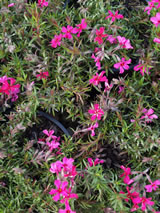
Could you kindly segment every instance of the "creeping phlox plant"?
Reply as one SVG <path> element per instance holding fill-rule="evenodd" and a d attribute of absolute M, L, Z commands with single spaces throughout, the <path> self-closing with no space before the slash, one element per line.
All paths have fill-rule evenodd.
<path fill-rule="evenodd" d="M 147 14 L 150 15 L 150 12 L 154 9 L 152 8 L 157 9 L 159 9 L 160 8 L 160 4 L 159 0 L 152 0 L 148 2 L 148 6 L 146 7 L 144 11 L 146 12 L 147 10 Z M 160 12 L 157 12 L 155 16 L 150 18 L 150 20 L 155 26 L 157 29 L 160 25 Z M 158 37 L 155 37 L 153 41 L 156 43 L 160 44 L 160 35 L 157 30 L 157 33 L 156 33 Z"/>
<path fill-rule="evenodd" d="M 132 207 L 131 212 L 133 212 L 140 208 L 141 205 L 141 210 L 146 212 L 147 209 L 155 213 L 159 213 L 159 212 L 154 210 L 152 207 L 154 204 L 154 202 L 151 197 L 147 197 L 146 193 L 149 193 L 153 191 L 151 190 L 155 191 L 157 190 L 160 184 L 160 180 L 156 180 L 152 182 L 152 181 L 147 173 L 148 169 L 146 171 L 142 172 L 134 171 L 136 172 L 131 172 L 131 169 L 124 166 L 121 166 L 121 169 L 124 170 L 123 174 L 120 175 L 120 177 L 123 177 L 123 180 L 126 185 L 126 192 L 120 191 L 120 194 L 125 194 L 126 196 L 127 197 L 123 199 L 127 202 L 132 202 L 133 206 Z M 144 186 L 145 183 L 140 183 L 141 178 L 142 180 L 144 179 L 143 175 L 145 175 L 150 184 Z M 133 174 L 137 174 L 135 177 L 130 179 L 130 175 L 135 175 Z M 132 183 L 132 187 L 131 185 Z"/>
<path fill-rule="evenodd" d="M 15 84 L 16 80 L 16 79 L 10 77 L 4 76 L 2 77 L 0 77 L 0 92 L 2 100 L 4 99 L 6 101 L 10 99 L 11 99 L 12 102 L 16 101 L 18 98 L 18 94 L 20 91 L 20 84 Z"/>
<path fill-rule="evenodd" d="M 4 203 L 0 212 L 4 210 L 4 205 L 10 213 L 17 211 L 17 203 L 21 211 L 36 212 L 55 211 L 54 205 L 61 206 L 58 213 L 75 213 L 79 207 L 89 212 L 91 207 L 95 213 L 96 205 L 104 212 L 108 212 L 107 208 L 109 204 L 118 213 L 125 209 L 132 212 L 150 212 L 159 213 L 159 192 L 160 180 L 158 175 L 160 171 L 159 150 L 159 132 L 156 121 L 159 117 L 159 73 L 155 65 L 158 64 L 155 53 L 159 54 L 160 42 L 160 0 L 150 0 L 144 10 L 150 16 L 148 24 L 146 14 L 142 14 L 143 20 L 134 21 L 138 16 L 133 18 L 133 26 L 131 31 L 127 23 L 131 23 L 122 7 L 116 9 L 107 3 L 112 1 L 80 0 L 81 4 L 80 12 L 74 16 L 74 9 L 67 14 L 68 7 L 60 12 L 55 10 L 54 3 L 58 1 L 37 0 L 37 4 L 6 3 L 5 7 L 0 10 L 1 19 L 3 26 L 2 35 L 0 39 L 0 61 L 4 62 L 2 69 L 3 74 L 0 78 L 0 106 L 7 106 L 7 102 L 18 102 L 15 112 L 8 115 L 7 130 L 0 129 L 3 137 L 0 141 L 0 161 L 5 165 L 1 172 L 0 186 L 4 191 L 0 203 Z M 33 125 L 31 118 L 36 117 L 35 113 L 38 107 L 50 111 L 66 111 L 73 120 L 80 119 L 77 123 L 82 125 L 75 130 L 71 138 L 67 138 L 62 142 L 61 137 L 55 135 L 56 130 L 43 128 L 43 137 L 38 139 L 38 143 L 34 143 L 37 138 L 31 139 L 21 137 L 20 133 Z M 127 153 L 127 160 L 132 162 L 133 167 L 137 166 L 139 171 L 131 171 L 130 167 L 120 166 L 121 162 L 109 164 L 115 168 L 119 167 L 124 171 L 119 177 L 123 178 L 123 183 L 116 178 L 119 170 L 105 169 L 106 162 L 115 160 L 103 152 L 105 145 L 110 143 L 115 144 L 120 151 L 119 157 Z M 140 39 L 146 26 L 151 24 L 152 30 L 148 29 L 152 37 L 151 42 L 147 33 L 146 39 L 147 47 L 144 51 L 140 46 L 145 39 Z M 45 186 L 50 177 L 54 179 L 54 187 L 50 189 L 49 196 L 47 191 L 46 201 L 39 207 L 41 201 L 40 192 L 42 197 L 51 185 Z M 13 51 L 8 51 L 5 45 L 15 42 L 16 47 Z M 90 89 L 97 92 L 90 101 L 88 93 Z M 94 10 L 100 4 L 105 5 L 96 15 Z M 37 173 L 44 183 L 37 187 Z M 84 159 L 88 161 L 83 169 L 78 170 Z M 15 193 L 16 200 L 8 200 L 8 195 L 14 197 Z M 21 15 L 14 21 L 15 11 Z M 132 32 L 142 24 L 136 35 Z M 25 168 L 14 168 L 17 163 Z M 12 187 L 16 183 L 16 189 L 12 193 Z M 19 183 L 25 186 L 21 191 Z M 23 195 L 25 204 L 20 202 Z M 2 114 L 0 121 L 6 120 Z M 52 161 L 50 169 L 47 161 Z M 107 176 L 113 171 L 115 172 L 113 176 Z M 83 132 L 79 138 L 74 136 Z M 25 90 L 20 95 L 20 88 Z M 33 205 L 29 202 L 34 198 Z M 89 137 L 82 137 L 87 133 Z M 94 152 L 103 150 L 98 154 Z M 6 144 L 11 144 L 6 149 Z M 7 22 L 13 27 L 7 26 Z M 24 40 L 27 34 L 28 40 Z M 40 160 L 45 161 L 42 165 Z M 13 172 L 21 175 L 16 176 Z M 143 172 L 139 169 L 145 168 Z M 22 14 L 18 12 L 22 9 Z M 150 45 L 155 47 L 150 49 Z M 34 161 L 34 166 L 30 167 Z"/>
<path fill-rule="evenodd" d="M 78 199 L 78 195 L 74 193 L 73 194 L 75 183 L 75 181 L 74 180 L 77 174 L 76 168 L 77 167 L 73 165 L 74 159 L 64 157 L 62 161 L 56 161 L 56 162 L 51 164 L 50 172 L 53 173 L 57 174 L 57 178 L 54 182 L 56 189 L 50 189 L 52 190 L 48 193 L 51 195 L 55 195 L 53 196 L 53 200 L 57 202 L 58 201 L 60 200 L 60 203 L 65 204 L 65 208 L 64 210 L 62 209 L 59 210 L 59 213 L 75 213 L 75 211 L 72 211 L 70 205 L 69 206 L 69 201 L 72 199 Z"/>

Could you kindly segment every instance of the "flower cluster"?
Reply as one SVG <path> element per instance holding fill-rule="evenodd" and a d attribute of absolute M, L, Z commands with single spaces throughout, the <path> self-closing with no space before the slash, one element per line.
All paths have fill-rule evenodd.
<path fill-rule="evenodd" d="M 10 99 L 10 97 L 12 102 L 13 102 L 17 100 L 18 99 L 18 95 L 17 95 L 20 91 L 20 84 L 15 84 L 16 80 L 13 78 L 5 76 L 1 77 L 0 78 L 0 93 L 1 93 L 8 96 L 7 98 Z"/>
<path fill-rule="evenodd" d="M 62 38 L 66 38 L 70 40 L 73 38 L 72 35 L 73 34 L 77 34 L 77 37 L 80 37 L 80 34 L 83 32 L 81 31 L 87 28 L 87 24 L 85 20 L 86 19 L 82 19 L 80 24 L 76 25 L 76 26 L 74 29 L 73 27 L 69 25 L 66 27 L 63 26 L 61 30 L 61 32 L 64 34 L 55 35 L 53 39 L 52 39 L 50 43 L 52 44 L 50 45 L 54 48 L 58 48 L 56 47 L 61 45 L 61 42 Z"/>
<path fill-rule="evenodd" d="M 126 198 L 124 200 L 127 202 L 131 201 L 133 205 L 131 212 L 133 212 L 140 208 L 139 204 L 141 204 L 141 209 L 142 211 L 146 211 L 148 207 L 153 212 L 157 213 L 156 212 L 155 210 L 150 207 L 154 205 L 154 203 L 151 197 L 148 198 L 143 195 L 144 196 L 140 197 L 140 192 L 137 192 L 136 189 L 136 184 L 137 186 L 136 180 L 138 180 L 141 175 L 142 178 L 142 174 L 138 175 L 137 176 L 137 177 L 130 179 L 130 177 L 128 176 L 132 175 L 131 169 L 129 168 L 125 168 L 124 166 L 120 166 L 122 167 L 120 168 L 124 170 L 124 173 L 119 176 L 125 178 L 123 180 L 125 184 L 129 185 L 133 183 L 134 183 L 131 187 L 127 186 L 126 185 L 126 189 L 127 193 L 120 191 L 120 194 L 126 194 Z M 150 184 L 145 186 L 146 192 L 152 192 L 152 190 L 156 191 L 158 189 L 158 185 L 160 185 L 160 180 L 155 180 L 157 181 L 152 182 L 147 174 L 146 175 L 147 177 L 150 183 Z M 143 174 L 145 174 L 144 172 Z"/>
<path fill-rule="evenodd" d="M 54 134 L 54 130 L 51 130 L 49 131 L 45 129 L 44 131 L 43 129 L 43 133 L 48 136 L 45 140 L 46 144 L 49 148 L 50 151 L 54 150 L 52 149 L 57 149 L 59 147 L 60 143 L 59 144 L 60 139 L 61 138 L 54 135 L 52 134 Z"/>
<path fill-rule="evenodd" d="M 38 5 L 41 7 L 45 7 L 43 6 L 47 7 L 48 6 L 48 2 L 45 0 L 38 0 Z"/>
<path fill-rule="evenodd" d="M 153 8 L 159 9 L 160 7 L 160 1 L 158 0 L 152 0 L 148 2 L 148 6 L 143 10 L 148 12 L 147 13 L 149 16 L 151 11 Z M 156 28 L 159 26 L 160 26 L 160 12 L 157 12 L 155 16 L 150 18 L 150 21 L 154 24 Z M 154 38 L 153 42 L 154 41 L 156 43 L 160 43 L 160 37 L 158 38 Z"/>
<path fill-rule="evenodd" d="M 70 206 L 69 204 L 69 200 L 72 199 L 78 199 L 78 195 L 74 193 L 72 193 L 75 184 L 74 179 L 75 178 L 77 174 L 76 167 L 73 165 L 74 159 L 64 157 L 62 161 L 56 161 L 56 162 L 51 164 L 50 172 L 55 173 L 56 173 L 57 177 L 57 178 L 54 182 L 56 189 L 50 189 L 52 190 L 48 193 L 51 195 L 55 195 L 53 196 L 53 200 L 57 202 L 58 201 L 60 200 L 60 204 L 61 203 L 65 204 L 65 209 L 61 209 L 60 208 L 59 213 L 75 213 L 75 211 L 72 211 Z"/>

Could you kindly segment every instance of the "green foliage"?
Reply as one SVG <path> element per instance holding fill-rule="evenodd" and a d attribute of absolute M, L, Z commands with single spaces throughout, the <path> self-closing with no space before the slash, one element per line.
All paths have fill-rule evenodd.
<path fill-rule="evenodd" d="M 4 103 L 3 96 L 0 101 L 0 122 L 2 122 L 0 132 L 0 213 L 35 212 L 57 212 L 61 205 L 54 202 L 48 193 L 53 186 L 55 176 L 49 172 L 50 164 L 66 156 L 74 158 L 78 172 L 83 173 L 85 177 L 77 176 L 76 183 L 76 192 L 79 196 L 78 200 L 72 204 L 77 212 L 93 212 L 102 213 L 110 206 L 115 212 L 129 212 L 132 206 L 124 201 L 125 195 L 118 193 L 126 188 L 119 177 L 121 170 L 116 166 L 109 170 L 99 165 L 86 169 L 84 163 L 88 157 L 96 158 L 95 152 L 102 146 L 106 144 L 113 144 L 121 148 L 121 154 L 127 153 L 128 159 L 123 161 L 125 167 L 129 166 L 135 171 L 143 171 L 149 168 L 149 174 L 151 178 L 156 179 L 160 178 L 160 140 L 159 119 L 149 124 L 137 121 L 141 116 L 142 108 L 153 109 L 160 118 L 160 98 L 159 63 L 160 53 L 159 44 L 153 43 L 153 39 L 159 34 L 159 30 L 153 26 L 144 10 L 144 6 L 135 7 L 128 13 L 123 1 L 97 0 L 79 0 L 80 8 L 64 8 L 61 0 L 51 0 L 47 8 L 39 8 L 36 3 L 28 4 L 24 1 L 14 1 L 15 7 L 8 8 L 9 1 L 3 0 L 0 3 L 0 77 L 5 75 L 16 79 L 16 83 L 22 85 L 18 100 L 13 105 L 13 109 L 8 113 L 10 101 Z M 116 77 L 111 68 L 121 57 L 131 58 L 134 65 L 139 60 L 149 65 L 151 74 L 142 77 L 140 73 L 130 69 L 128 74 L 112 79 L 113 87 L 106 98 L 99 88 L 94 90 L 89 81 L 97 72 L 97 68 L 91 56 L 98 44 L 94 42 L 95 30 L 103 26 L 108 34 L 120 35 L 130 40 L 135 49 L 131 50 L 122 49 L 116 52 L 110 42 L 105 42 L 104 58 L 102 63 L 107 75 Z M 67 127 L 78 133 L 69 138 L 61 134 L 63 142 L 61 146 L 62 154 L 48 157 L 42 155 L 41 150 L 36 148 L 37 140 L 32 143 L 24 136 L 27 129 L 38 123 L 37 109 L 43 110 L 55 116 L 59 113 L 70 121 Z M 69 25 L 76 27 L 84 17 L 89 27 L 78 37 L 73 34 L 73 41 L 64 40 L 62 45 L 52 49 L 50 44 L 52 37 L 61 33 L 61 27 Z M 99 127 L 96 131 L 96 136 L 92 137 L 88 132 L 80 131 L 87 128 L 91 123 L 88 111 L 94 103 L 100 103 L 105 113 L 103 118 L 99 123 Z M 109 10 L 114 11 L 118 10 L 125 18 L 111 25 L 109 19 L 105 20 Z M 49 71 L 49 79 L 37 80 L 36 75 L 42 71 Z M 151 193 L 155 203 L 155 208 L 159 209 L 159 200 L 160 192 Z M 119 86 L 125 86 L 123 93 L 118 93 Z M 150 15 L 155 16 L 157 10 L 153 9 Z M 137 122 L 131 123 L 131 119 L 135 119 Z M 76 125 L 69 126 L 74 121 Z M 117 162 L 119 167 L 121 162 Z"/>

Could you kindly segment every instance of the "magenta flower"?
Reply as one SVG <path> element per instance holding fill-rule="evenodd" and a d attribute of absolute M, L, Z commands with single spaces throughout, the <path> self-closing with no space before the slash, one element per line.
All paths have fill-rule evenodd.
<path fill-rule="evenodd" d="M 134 71 L 140 71 L 141 75 L 144 76 L 144 73 L 150 74 L 151 73 L 147 71 L 147 66 L 145 65 L 139 64 L 134 67 Z M 150 69 L 152 68 L 148 68 L 148 70 Z"/>
<path fill-rule="evenodd" d="M 139 193 L 137 192 L 131 192 L 133 188 L 134 187 L 130 187 L 129 189 L 128 185 L 126 188 L 127 192 L 127 198 L 123 199 L 127 202 L 131 199 L 132 200 L 138 197 L 139 197 Z M 121 191 L 120 190 L 120 194 L 125 194 L 125 192 Z"/>
<path fill-rule="evenodd" d="M 86 24 L 85 19 L 82 19 L 81 24 L 76 25 L 76 30 L 74 32 L 79 34 L 76 35 L 78 36 L 76 37 L 80 37 L 80 35 L 82 31 L 82 30 L 87 28 L 87 22 Z M 76 31 L 77 31 L 78 32 L 76 32 Z"/>
<path fill-rule="evenodd" d="M 96 47 L 94 51 L 94 53 L 96 53 L 102 50 L 102 48 L 100 48 Z"/>
<path fill-rule="evenodd" d="M 94 123 L 96 124 L 90 126 L 88 129 L 90 132 L 91 130 L 91 136 L 94 136 L 95 134 L 95 132 L 94 132 L 97 127 L 98 129 L 98 122 Z"/>
<path fill-rule="evenodd" d="M 152 0 L 151 2 L 155 3 L 153 4 L 158 3 L 157 8 L 156 6 L 157 9 L 160 8 L 160 0 Z"/>
<path fill-rule="evenodd" d="M 69 205 L 70 204 L 65 205 L 66 208 L 63 210 L 64 209 L 59 209 L 59 213 L 77 213 L 74 211 L 72 211 Z"/>
<path fill-rule="evenodd" d="M 66 181 L 62 182 L 59 180 L 55 180 L 54 183 L 57 188 L 58 189 L 50 189 L 52 190 L 48 193 L 51 195 L 57 194 L 53 197 L 54 202 L 55 201 L 58 201 L 60 198 L 60 196 L 64 196 L 63 197 L 67 195 L 67 191 L 66 187 L 68 184 L 68 182 Z"/>
<path fill-rule="evenodd" d="M 96 117 L 99 121 L 100 120 L 102 115 L 104 114 L 103 110 L 99 108 L 99 104 L 94 104 L 94 109 L 91 109 L 87 111 L 89 112 L 87 113 L 92 114 L 91 119 L 92 121 L 96 119 Z"/>
<path fill-rule="evenodd" d="M 55 48 L 56 48 L 56 47 L 61 45 L 61 41 L 63 36 L 62 34 L 58 35 L 55 35 L 53 39 L 50 41 L 52 42 L 50 42 L 52 47 Z"/>
<path fill-rule="evenodd" d="M 115 13 L 114 15 L 109 9 L 108 13 L 111 14 L 104 19 L 112 18 L 112 22 L 113 22 L 117 19 L 123 19 L 124 18 L 123 15 L 119 14 L 118 13 L 118 9 Z"/>
<path fill-rule="evenodd" d="M 140 197 L 136 197 L 138 198 L 135 198 L 132 200 L 134 204 L 139 204 L 140 203 L 142 204 L 141 208 L 143 212 L 144 211 L 146 210 L 146 205 L 152 206 L 153 204 L 154 206 L 154 202 L 150 200 L 153 198 Z"/>
<path fill-rule="evenodd" d="M 124 86 L 119 86 L 118 94 L 119 92 L 119 94 L 124 90 Z"/>
<path fill-rule="evenodd" d="M 48 71 L 44 71 L 46 72 L 41 72 L 41 73 L 36 75 L 37 78 L 43 79 L 47 79 L 47 78 L 49 75 Z"/>
<path fill-rule="evenodd" d="M 151 17 L 150 19 L 157 28 L 160 24 L 160 13 L 158 12 L 155 17 Z"/>
<path fill-rule="evenodd" d="M 158 185 L 160 185 L 160 181 L 158 180 L 157 180 L 153 182 L 152 181 L 150 185 L 146 185 L 145 188 L 147 192 L 152 192 L 152 190 L 156 191 L 158 189 Z"/>
<path fill-rule="evenodd" d="M 103 76 L 105 73 L 105 71 L 102 71 L 99 76 L 97 72 L 96 75 L 92 76 L 92 79 L 89 80 L 90 84 L 92 84 L 96 86 L 101 82 L 104 82 L 108 79 L 104 76 Z"/>
<path fill-rule="evenodd" d="M 72 34 L 78 33 L 77 32 L 77 28 L 72 28 L 74 27 L 67 25 L 69 26 L 65 27 L 63 25 L 61 32 L 62 32 L 64 33 L 63 37 L 66 38 L 70 39 L 68 40 L 72 39 Z"/>
<path fill-rule="evenodd" d="M 123 166 L 119 167 L 124 170 L 124 173 L 121 174 L 120 177 L 124 177 L 123 182 L 124 180 L 124 183 L 129 185 L 130 184 L 134 182 L 132 181 L 134 180 L 130 179 L 129 175 L 131 175 L 131 169 L 130 168 L 126 168 Z"/>
<path fill-rule="evenodd" d="M 155 8 L 154 2 L 148 2 L 148 5 L 150 6 L 145 7 L 144 12 L 145 12 L 146 10 L 148 15 L 150 15 L 150 10 L 151 12 L 152 8 Z M 149 11 L 147 11 L 147 10 L 148 10 Z"/>
<path fill-rule="evenodd" d="M 108 34 L 103 34 L 105 29 L 104 27 L 100 27 L 100 28 L 98 31 L 96 28 L 96 36 L 94 40 L 94 42 L 98 42 L 99 45 L 103 43 L 103 38 L 108 36 Z"/>
<path fill-rule="evenodd" d="M 104 92 L 110 91 L 112 89 L 113 85 L 114 84 L 110 84 L 109 85 L 108 80 L 107 78 L 105 82 L 105 87 Z"/>
<path fill-rule="evenodd" d="M 118 41 L 121 48 L 128 49 L 133 49 L 133 48 L 130 43 L 130 40 L 125 38 L 126 37 L 117 36 Z"/>
<path fill-rule="evenodd" d="M 8 95 L 9 99 L 10 97 L 12 102 L 17 100 L 18 96 L 17 94 L 20 92 L 20 84 L 15 84 L 16 80 L 14 78 L 6 77 L 8 76 L 4 76 L 0 77 L 0 93 Z"/>
<path fill-rule="evenodd" d="M 158 119 L 158 116 L 156 114 L 152 114 L 154 113 L 154 110 L 152 109 L 147 110 L 145 107 L 142 111 L 144 113 L 143 117 L 142 115 L 140 119 L 145 119 L 145 120 L 147 123 L 152 122 L 153 119 Z"/>
<path fill-rule="evenodd" d="M 95 57 L 95 55 L 93 53 L 91 57 L 92 58 L 94 59 L 94 62 L 96 62 L 96 65 L 99 71 L 101 69 L 101 65 L 100 62 L 101 58 L 99 57 Z"/>
<path fill-rule="evenodd" d="M 124 69 L 127 70 L 129 69 L 128 63 L 129 65 L 131 63 L 131 59 L 130 59 L 126 61 L 125 62 L 125 58 L 122 58 L 120 62 L 116 64 L 114 64 L 114 68 L 116 68 L 116 69 L 120 68 L 120 73 L 121 75 L 124 71 Z"/>
<path fill-rule="evenodd" d="M 65 195 L 63 199 L 59 202 L 64 203 L 66 204 L 64 205 L 69 204 L 69 201 L 68 203 L 69 199 L 74 199 L 72 198 L 78 199 L 78 195 L 74 193 L 72 193 L 72 188 L 70 187 L 67 191 L 67 195 Z"/>
<path fill-rule="evenodd" d="M 107 39 L 111 44 L 116 43 L 117 43 L 117 41 L 115 37 L 112 36 L 114 35 L 108 35 Z"/>
<path fill-rule="evenodd" d="M 63 159 L 62 166 L 64 170 L 64 172 L 67 172 L 71 170 L 73 165 L 74 159 L 72 158 L 68 158 L 64 157 Z"/>
<path fill-rule="evenodd" d="M 73 179 L 73 177 L 74 179 L 77 174 L 76 167 L 77 166 L 72 165 L 74 166 L 70 167 L 71 168 L 67 171 L 65 171 L 64 177 L 69 177 Z"/>
<path fill-rule="evenodd" d="M 47 131 L 49 130 L 46 129 L 42 131 L 44 132 L 43 133 L 48 136 L 48 137 L 53 136 L 54 132 L 54 130 Z"/>
<path fill-rule="evenodd" d="M 58 175 L 59 171 L 60 173 L 62 169 L 62 162 L 60 161 L 56 161 L 56 162 L 51 164 L 50 172 L 55 173 Z"/>
<path fill-rule="evenodd" d="M 48 150 L 52 151 L 54 149 L 58 148 L 60 144 L 58 141 L 60 140 L 60 137 L 56 137 L 55 135 L 56 139 L 52 140 L 51 142 L 47 142 L 46 144 L 50 149 Z"/>
<path fill-rule="evenodd" d="M 160 38 L 154 38 L 154 40 L 152 40 L 156 43 L 159 43 L 160 45 Z"/>
<path fill-rule="evenodd" d="M 104 163 L 104 160 L 100 160 L 99 158 L 96 158 L 94 162 L 92 158 L 88 158 L 87 161 L 88 159 L 89 167 L 96 166 L 96 165 Z M 87 167 L 88 167 L 88 166 L 87 165 Z"/>
<path fill-rule="evenodd" d="M 12 7 L 16 4 L 12 3 L 8 5 L 8 7 Z"/>
<path fill-rule="evenodd" d="M 44 6 L 47 7 L 48 6 L 48 2 L 44 0 L 38 0 L 38 4 L 39 6 L 44 7 Z"/>

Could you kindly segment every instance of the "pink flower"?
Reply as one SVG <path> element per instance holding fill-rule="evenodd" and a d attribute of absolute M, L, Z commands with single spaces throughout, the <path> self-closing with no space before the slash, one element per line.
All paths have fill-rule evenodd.
<path fill-rule="evenodd" d="M 50 172 L 55 173 L 58 175 L 59 171 L 60 173 L 62 169 L 62 162 L 60 161 L 56 161 L 56 162 L 51 164 Z"/>
<path fill-rule="evenodd" d="M 96 166 L 96 165 L 104 163 L 104 160 L 100 160 L 99 158 L 96 158 L 94 162 L 92 158 L 88 158 L 87 161 L 88 159 L 89 167 Z"/>
<path fill-rule="evenodd" d="M 99 121 L 100 120 L 102 115 L 104 114 L 103 110 L 99 108 L 99 104 L 94 104 L 94 109 L 91 109 L 87 111 L 89 112 L 87 113 L 92 114 L 91 119 L 92 121 L 96 119 L 96 117 Z"/>
<path fill-rule="evenodd" d="M 12 7 L 16 4 L 12 3 L 8 5 L 8 7 Z"/>
<path fill-rule="evenodd" d="M 66 187 L 68 184 L 68 182 L 66 181 L 62 182 L 59 180 L 55 180 L 54 183 L 57 188 L 58 189 L 50 189 L 52 190 L 48 193 L 51 195 L 57 194 L 53 197 L 54 202 L 55 201 L 58 201 L 59 200 L 61 195 L 64 196 L 68 195 L 67 194 L 67 190 Z"/>
<path fill-rule="evenodd" d="M 80 35 L 82 31 L 82 30 L 87 28 L 87 22 L 86 24 L 85 19 L 82 19 L 81 24 L 76 25 L 77 29 L 76 27 L 76 30 L 73 32 L 77 33 L 78 31 L 77 37 L 80 37 Z M 77 31 L 77 32 L 76 32 L 76 31 Z"/>
<path fill-rule="evenodd" d="M 46 144 L 50 149 L 48 150 L 52 151 L 54 149 L 58 148 L 60 144 L 58 141 L 59 141 L 60 137 L 56 137 L 55 135 L 56 139 L 52 140 L 51 142 L 47 142 Z"/>
<path fill-rule="evenodd" d="M 148 15 L 150 15 L 150 10 L 151 12 L 152 8 L 155 8 L 154 3 L 155 2 L 148 2 L 149 7 L 148 5 L 144 10 L 144 13 L 146 10 Z M 147 11 L 147 10 L 148 10 L 149 11 Z"/>
<path fill-rule="evenodd" d="M 158 189 L 158 185 L 160 185 L 160 181 L 158 180 L 157 180 L 153 182 L 152 181 L 150 185 L 146 185 L 145 187 L 147 192 L 152 192 L 152 190 L 156 191 Z"/>
<path fill-rule="evenodd" d="M 91 130 L 91 136 L 94 136 L 95 134 L 94 130 L 96 129 L 94 128 L 98 128 L 98 122 L 94 123 L 96 124 L 90 126 L 88 129 L 90 132 Z"/>
<path fill-rule="evenodd" d="M 126 189 L 127 191 L 127 197 L 128 198 L 124 199 L 127 203 L 129 200 L 129 199 L 133 200 L 135 198 L 139 197 L 139 193 L 137 192 L 132 192 L 130 191 L 134 188 L 132 186 L 130 189 L 127 185 Z M 120 194 L 125 194 L 125 192 L 121 191 Z"/>
<path fill-rule="evenodd" d="M 156 3 L 158 3 L 157 8 L 156 6 L 157 9 L 160 8 L 160 0 L 153 0 L 151 1 L 155 4 Z"/>
<path fill-rule="evenodd" d="M 70 204 L 67 204 L 65 209 L 64 210 L 62 209 L 59 210 L 59 213 L 77 213 L 74 211 L 72 211 L 69 205 Z"/>
<path fill-rule="evenodd" d="M 105 82 L 105 87 L 104 92 L 110 91 L 112 89 L 113 85 L 114 84 L 110 84 L 109 85 L 108 80 L 107 78 Z"/>
<path fill-rule="evenodd" d="M 130 43 L 130 40 L 125 38 L 126 37 L 117 36 L 118 41 L 121 48 L 128 49 L 133 49 L 133 48 Z"/>
<path fill-rule="evenodd" d="M 118 90 L 119 95 L 124 89 L 124 86 L 119 86 L 119 92 Z"/>
<path fill-rule="evenodd" d="M 62 45 L 61 44 L 62 36 L 63 38 L 62 34 L 58 35 L 55 35 L 53 39 L 50 41 L 52 42 L 50 42 L 52 47 L 55 48 L 58 46 Z"/>
<path fill-rule="evenodd" d="M 140 70 L 141 75 L 144 76 L 144 73 L 150 74 L 151 73 L 147 71 L 147 66 L 140 64 L 134 67 L 135 72 L 136 71 Z M 150 69 L 152 68 L 148 68 L 148 70 Z"/>
<path fill-rule="evenodd" d="M 154 113 L 154 110 L 152 109 L 147 110 L 145 107 L 142 111 L 144 114 L 144 116 L 141 116 L 140 120 L 141 119 L 145 119 L 145 120 L 147 123 L 152 122 L 153 119 L 158 119 L 158 116 L 156 114 L 152 114 Z"/>
<path fill-rule="evenodd" d="M 74 166 L 70 167 L 70 169 L 66 171 L 65 172 L 64 177 L 69 177 L 73 179 L 73 177 L 74 179 L 77 174 L 76 167 L 77 166 L 72 165 Z"/>
<path fill-rule="evenodd" d="M 63 37 L 66 38 L 70 39 L 68 40 L 72 39 L 72 34 L 75 33 L 73 34 L 77 33 L 77 29 L 72 27 L 73 26 L 69 26 L 68 24 L 67 28 L 63 26 L 61 32 L 65 33 L 64 34 Z"/>
<path fill-rule="evenodd" d="M 46 72 L 41 72 L 41 73 L 36 75 L 37 78 L 43 79 L 47 79 L 47 78 L 49 75 L 48 71 L 44 71 Z"/>
<path fill-rule="evenodd" d="M 128 185 L 134 182 L 133 181 L 133 180 L 129 178 L 129 175 L 131 175 L 131 169 L 130 168 L 126 168 L 123 166 L 119 167 L 124 170 L 124 173 L 121 174 L 120 177 L 124 177 L 124 180 L 123 180 L 125 184 L 129 184 Z"/>
<path fill-rule="evenodd" d="M 154 205 L 154 202 L 150 200 L 153 198 L 140 197 L 136 197 L 138 198 L 135 198 L 132 200 L 134 204 L 139 204 L 140 203 L 142 204 L 141 208 L 143 212 L 144 211 L 146 210 L 146 205 L 150 205 L 150 206 Z"/>
<path fill-rule="evenodd" d="M 116 38 L 111 35 L 108 35 L 107 39 L 111 44 L 116 43 L 117 43 L 117 42 Z"/>
<path fill-rule="evenodd" d="M 72 198 L 78 199 L 78 195 L 74 193 L 72 193 L 72 188 L 70 187 L 67 191 L 67 195 L 65 195 L 63 199 L 59 202 L 64 203 L 66 204 L 64 205 L 69 204 L 69 201 L 68 203 L 69 199 L 74 199 Z"/>
<path fill-rule="evenodd" d="M 93 53 L 91 57 L 92 58 L 94 59 L 94 62 L 96 62 L 96 65 L 99 71 L 101 69 L 101 65 L 100 62 L 101 58 L 99 57 L 95 57 L 95 55 Z"/>
<path fill-rule="evenodd" d="M 74 160 L 73 158 L 69 158 L 69 159 L 65 157 L 63 159 L 62 166 L 64 170 L 64 172 L 70 171 L 72 168 Z"/>
<path fill-rule="evenodd" d="M 150 74 L 151 73 L 147 71 L 147 66 L 145 65 L 139 64 L 134 67 L 134 71 L 139 71 L 140 70 L 141 75 L 144 76 L 144 73 Z M 150 69 L 152 68 L 148 68 L 148 70 Z"/>
<path fill-rule="evenodd" d="M 112 22 L 113 22 L 117 19 L 123 19 L 124 18 L 123 15 L 119 14 L 118 13 L 118 9 L 115 13 L 114 15 L 109 9 L 108 13 L 111 14 L 104 19 L 112 18 Z"/>
<path fill-rule="evenodd" d="M 105 73 L 105 71 L 102 71 L 99 76 L 97 72 L 96 75 L 92 76 L 92 79 L 89 80 L 90 84 L 92 84 L 96 86 L 101 82 L 105 82 L 107 78 L 104 76 L 103 76 Z"/>
<path fill-rule="evenodd" d="M 9 98 L 13 98 L 11 100 L 12 102 L 17 100 L 18 96 L 17 94 L 20 92 L 20 84 L 15 84 L 16 80 L 13 78 L 8 77 L 6 76 L 2 76 L 4 77 L 0 77 L 0 93 L 5 94 L 9 96 Z"/>
<path fill-rule="evenodd" d="M 94 40 L 94 42 L 98 42 L 99 45 L 103 43 L 103 38 L 109 36 L 107 34 L 103 34 L 105 29 L 104 27 L 100 27 L 100 28 L 98 31 L 96 28 L 96 36 Z"/>
<path fill-rule="evenodd" d="M 43 133 L 48 136 L 48 137 L 53 136 L 54 132 L 54 130 L 47 131 L 49 130 L 46 129 L 42 131 L 44 132 Z"/>
<path fill-rule="evenodd" d="M 44 7 L 44 6 L 47 7 L 48 6 L 48 2 L 44 0 L 38 0 L 38 4 L 39 6 Z"/>
<path fill-rule="evenodd" d="M 154 40 L 153 41 L 160 44 L 160 38 L 154 38 Z"/>
<path fill-rule="evenodd" d="M 124 69 L 127 70 L 129 69 L 128 63 L 129 65 L 131 63 L 131 59 L 130 59 L 126 61 L 125 62 L 125 58 L 122 58 L 120 62 L 116 64 L 114 64 L 114 68 L 116 68 L 116 69 L 120 68 L 120 73 L 121 75 L 124 71 Z"/>
<path fill-rule="evenodd" d="M 155 17 L 151 17 L 150 19 L 157 28 L 160 24 L 160 13 L 158 12 Z"/>
<path fill-rule="evenodd" d="M 102 48 L 100 48 L 96 47 L 94 51 L 94 53 L 96 53 L 102 50 Z"/>

